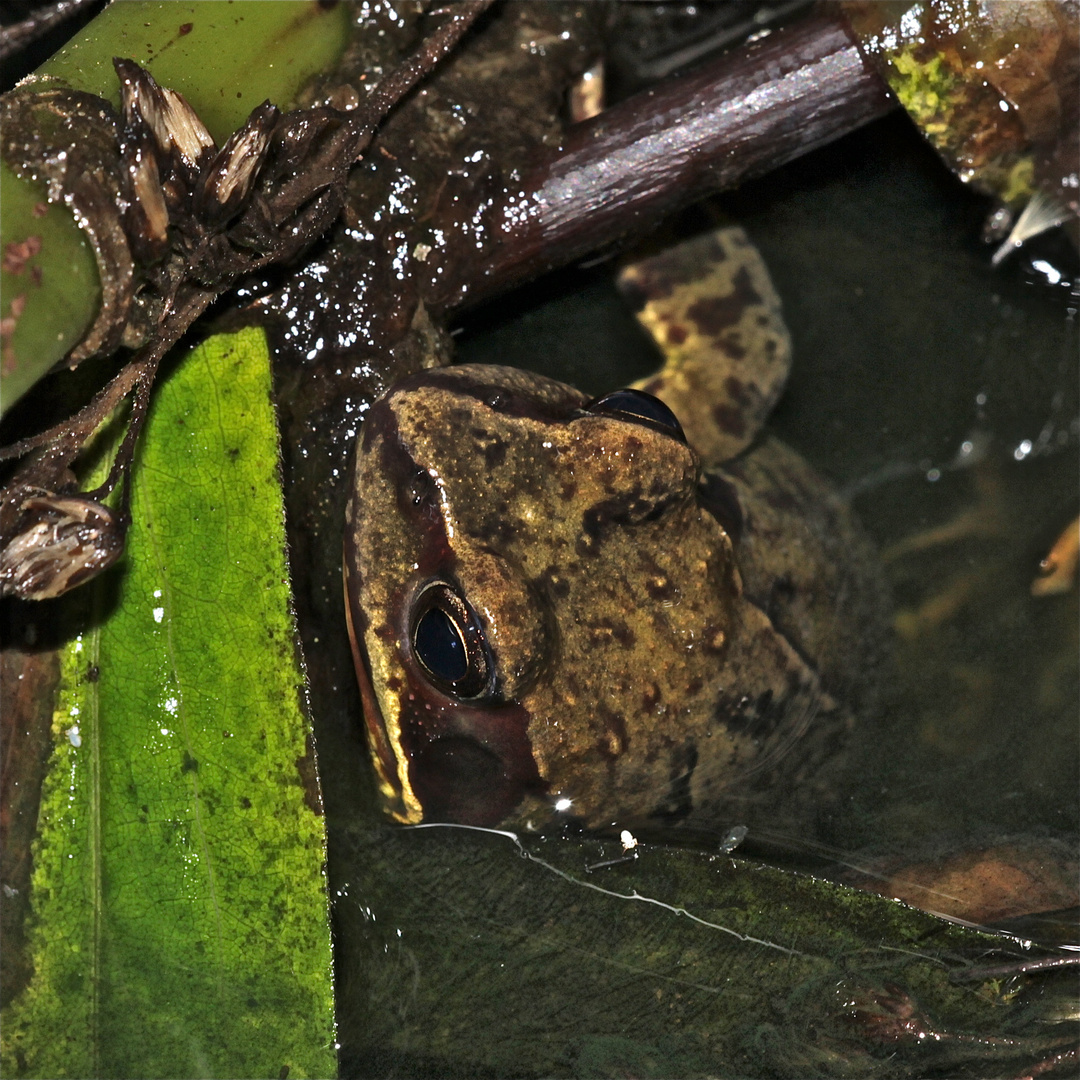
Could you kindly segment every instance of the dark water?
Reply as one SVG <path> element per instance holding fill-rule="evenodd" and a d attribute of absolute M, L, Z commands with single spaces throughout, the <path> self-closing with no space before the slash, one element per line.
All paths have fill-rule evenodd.
<path fill-rule="evenodd" d="M 844 838 L 851 847 L 875 844 L 912 856 L 923 845 L 965 845 L 1011 834 L 1055 834 L 1075 841 L 1077 825 L 1077 594 L 1033 599 L 1029 589 L 1039 561 L 1077 508 L 1078 383 L 1075 285 L 1039 283 L 1017 266 L 991 270 L 980 234 L 985 204 L 954 181 L 897 117 L 727 202 L 761 247 L 784 301 L 796 348 L 792 381 L 775 419 L 778 430 L 849 494 L 885 558 L 897 608 L 897 683 L 883 718 L 859 748 L 865 781 L 853 800 Z M 1053 249 L 1041 270 L 1076 273 Z"/>
<path fill-rule="evenodd" d="M 1075 256 L 1051 239 L 1041 255 L 993 271 L 979 233 L 989 205 L 950 177 L 901 116 L 894 116 L 719 201 L 759 245 L 776 283 L 794 341 L 794 371 L 772 426 L 851 498 L 884 561 L 895 602 L 896 654 L 879 713 L 857 729 L 824 851 L 861 867 L 883 857 L 910 863 L 1007 841 L 1014 851 L 1076 851 L 1078 827 L 1078 625 L 1076 588 L 1052 598 L 1030 595 L 1039 560 L 1078 509 L 1078 394 Z M 777 902 L 729 895 L 725 916 L 772 908 L 755 944 L 689 923 L 672 908 L 715 911 L 721 888 L 707 855 L 654 849 L 631 866 L 589 873 L 588 866 L 621 855 L 619 845 L 551 838 L 531 845 L 528 859 L 509 836 L 390 829 L 373 820 L 354 827 L 354 864 L 338 897 L 340 1022 L 346 1072 L 357 1075 L 980 1075 L 979 1058 L 852 1057 L 841 1036 L 801 1027 L 825 1021 L 804 1002 L 839 992 L 832 970 L 804 968 L 786 946 L 805 939 L 796 912 L 824 901 L 772 892 Z M 657 358 L 614 292 L 607 266 L 539 283 L 462 326 L 459 359 L 510 364 L 545 372 L 597 393 L 627 383 L 653 369 Z M 937 1009 L 955 1025 L 984 1023 L 942 998 Z M 1018 1061 L 1046 1055 L 1029 1042 Z M 662 903 L 642 904 L 625 900 L 636 891 Z"/>

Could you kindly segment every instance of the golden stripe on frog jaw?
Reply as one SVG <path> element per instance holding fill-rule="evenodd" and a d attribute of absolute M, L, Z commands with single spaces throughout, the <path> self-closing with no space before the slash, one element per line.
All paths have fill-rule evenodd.
<path fill-rule="evenodd" d="M 400 719 L 400 702 L 396 696 L 388 694 L 381 696 L 387 707 L 381 707 L 374 686 L 374 675 L 368 671 L 353 620 L 352 584 L 349 569 L 349 561 L 346 557 L 344 565 L 345 604 L 347 625 L 362 702 L 366 734 L 385 811 L 395 820 L 404 824 L 417 824 L 423 819 L 423 810 L 409 782 L 407 757 L 402 746 Z M 379 676 L 384 686 L 387 677 L 384 670 Z M 377 651 L 369 650 L 368 655 L 377 655 Z M 393 766 L 388 760 L 392 756 Z"/>

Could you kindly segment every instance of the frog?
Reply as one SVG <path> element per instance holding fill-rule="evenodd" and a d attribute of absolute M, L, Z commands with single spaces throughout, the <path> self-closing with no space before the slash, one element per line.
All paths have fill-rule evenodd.
<path fill-rule="evenodd" d="M 624 268 L 618 283 L 664 359 L 656 375 L 597 398 L 533 372 L 490 364 L 434 366 L 405 377 L 372 404 L 358 439 L 344 543 L 345 610 L 382 809 L 395 821 L 539 830 L 569 822 L 583 829 L 755 826 L 803 817 L 828 794 L 828 763 L 838 756 L 856 718 L 872 707 L 874 675 L 886 650 L 887 599 L 876 557 L 851 509 L 799 454 L 765 429 L 791 368 L 791 344 L 778 296 L 761 257 L 740 226 L 724 224 Z"/>

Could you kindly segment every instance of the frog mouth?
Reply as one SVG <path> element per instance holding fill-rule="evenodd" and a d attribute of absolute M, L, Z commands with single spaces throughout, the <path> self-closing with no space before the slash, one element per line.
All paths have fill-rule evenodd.
<path fill-rule="evenodd" d="M 395 820 L 404 824 L 417 824 L 422 820 L 423 810 L 412 789 L 408 777 L 408 761 L 402 749 L 400 730 L 390 730 L 378 701 L 364 650 L 353 619 L 354 604 L 358 601 L 349 572 L 347 558 L 344 564 L 344 587 L 347 626 L 361 698 L 365 730 L 385 812 Z"/>

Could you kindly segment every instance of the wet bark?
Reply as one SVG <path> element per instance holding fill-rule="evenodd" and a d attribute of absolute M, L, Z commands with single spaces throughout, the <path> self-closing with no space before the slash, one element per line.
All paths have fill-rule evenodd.
<path fill-rule="evenodd" d="M 659 218 L 714 191 L 730 189 L 844 135 L 891 110 L 897 104 L 884 83 L 864 61 L 848 27 L 839 15 L 826 9 L 744 48 L 727 53 L 693 72 L 636 95 L 569 130 L 561 146 L 537 154 L 518 186 L 510 185 L 488 216 L 487 245 L 479 258 L 435 264 L 423 293 L 430 308 L 442 311 L 477 302 L 647 228 Z M 437 212 L 463 220 L 459 194 L 447 186 Z"/>

